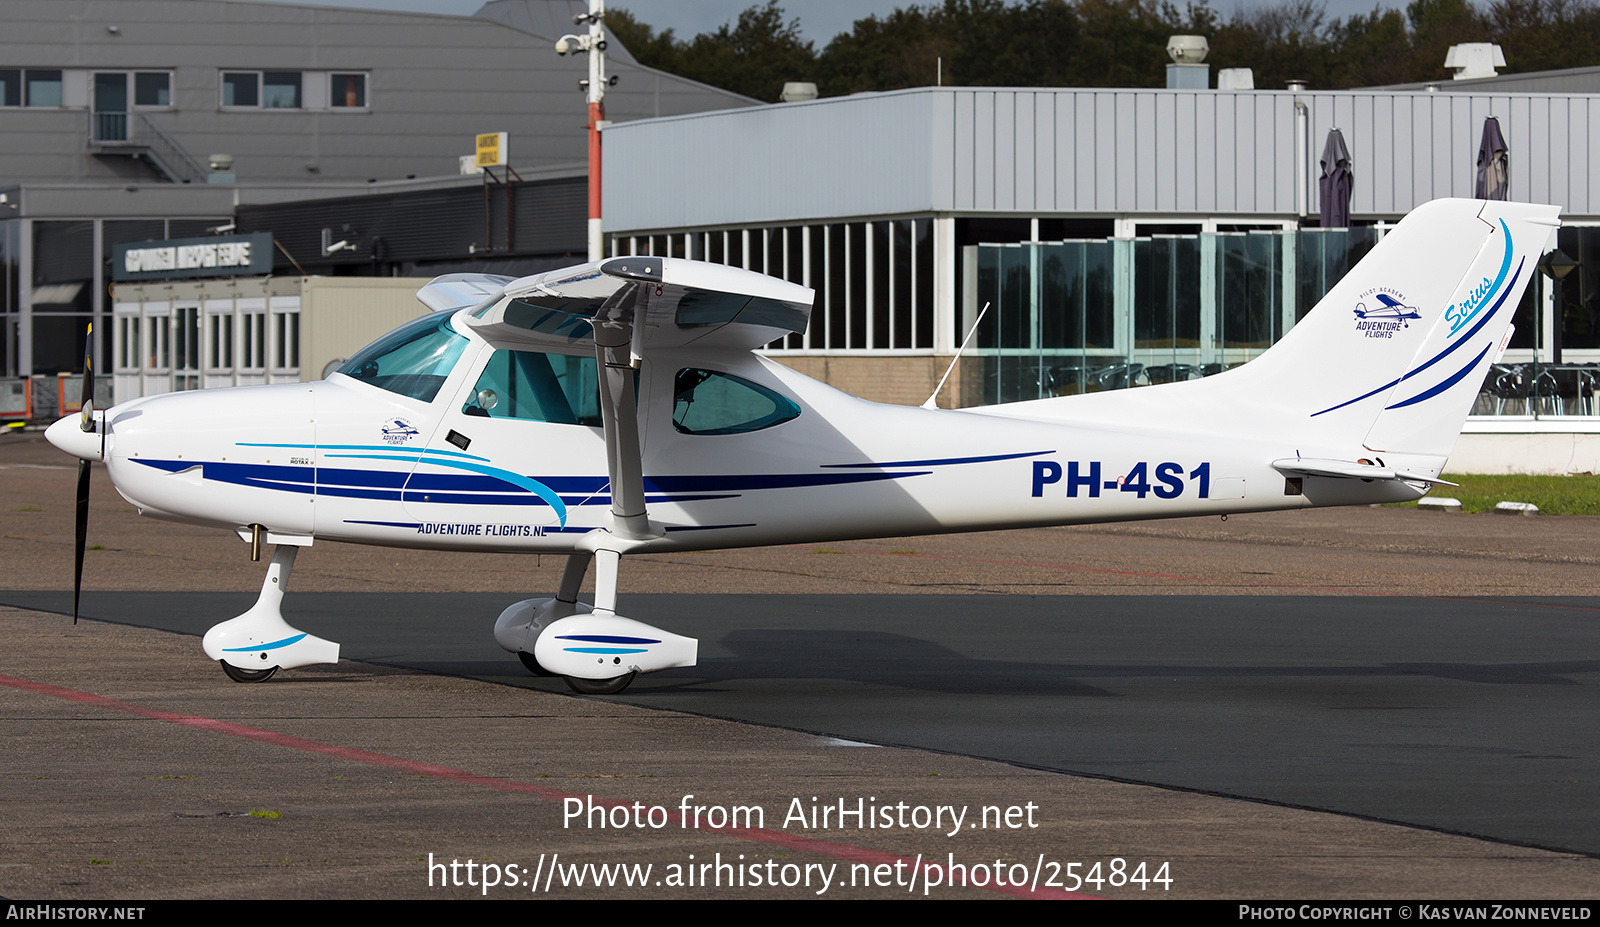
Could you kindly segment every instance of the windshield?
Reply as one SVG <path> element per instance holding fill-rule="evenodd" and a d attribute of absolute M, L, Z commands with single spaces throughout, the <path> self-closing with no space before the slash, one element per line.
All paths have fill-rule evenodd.
<path fill-rule="evenodd" d="M 449 324 L 450 311 L 422 316 L 398 328 L 368 346 L 339 368 L 338 372 L 391 392 L 427 402 L 434 399 L 467 345 L 468 339 L 454 331 Z"/>

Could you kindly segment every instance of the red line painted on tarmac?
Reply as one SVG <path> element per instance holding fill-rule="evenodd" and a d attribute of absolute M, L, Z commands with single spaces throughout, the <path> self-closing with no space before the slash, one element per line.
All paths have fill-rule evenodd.
<path fill-rule="evenodd" d="M 137 716 L 315 754 L 503 791 L 526 794 L 554 801 L 577 797 L 607 808 L 632 808 L 634 803 L 583 794 L 496 777 L 481 776 L 465 770 L 414 761 L 384 754 L 328 744 L 209 718 L 177 713 L 0 674 L 0 685 Z M 938 873 L 941 881 L 937 888 L 948 889 L 950 873 L 944 865 L 915 860 L 893 854 L 771 830 L 691 825 L 679 814 L 681 827 L 776 846 L 855 863 L 896 866 L 922 873 L 925 886 L 927 873 Z M 1032 889 L 1022 885 L 962 885 L 1013 896 L 1040 899 L 1099 900 L 1096 896 L 1053 888 Z M 969 872 L 981 866 L 967 866 Z"/>

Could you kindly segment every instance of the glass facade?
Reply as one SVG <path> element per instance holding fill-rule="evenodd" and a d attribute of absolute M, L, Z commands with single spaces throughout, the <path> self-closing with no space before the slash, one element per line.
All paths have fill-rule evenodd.
<path fill-rule="evenodd" d="M 1165 383 L 1211 375 L 1252 360 L 1273 344 L 1376 244 L 1384 230 L 1382 226 L 1335 230 L 1251 231 L 1096 240 L 972 245 L 963 250 L 971 278 L 964 314 L 967 328 L 988 303 L 969 353 L 982 359 L 983 404 L 1006 402 Z M 1525 294 L 1514 316 L 1514 334 L 1507 362 L 1490 370 L 1475 413 L 1492 415 L 1600 415 L 1594 396 L 1600 385 L 1600 364 L 1556 364 L 1540 313 L 1542 277 Z M 1580 306 L 1600 300 L 1600 229 L 1568 228 L 1575 249 L 1592 240 L 1595 251 L 1580 259 L 1589 276 L 1566 297 L 1565 332 L 1572 332 L 1583 348 L 1600 348 L 1600 332 Z"/>
<path fill-rule="evenodd" d="M 1006 402 L 1186 380 L 1213 374 L 1250 360 L 1270 346 L 1344 274 L 1356 253 L 1371 249 L 1379 230 L 1367 228 L 1331 231 L 1256 230 L 1189 235 L 1164 234 L 1135 238 L 967 246 L 965 258 L 973 277 L 967 313 L 969 326 L 983 305 L 990 304 L 977 330 L 974 354 L 984 359 L 984 403 Z"/>
<path fill-rule="evenodd" d="M 934 263 L 931 217 L 891 220 L 614 237 L 611 241 L 612 255 L 642 254 L 686 258 L 738 266 L 816 289 L 817 297 L 808 331 L 771 344 L 771 349 L 807 351 L 932 351 L 934 339 L 933 293 Z"/>
<path fill-rule="evenodd" d="M 1474 414 L 1529 417 L 1600 416 L 1600 323 L 1600 227 L 1566 226 L 1557 232 L 1557 248 L 1579 264 L 1558 283 L 1541 274 L 1533 278 L 1551 294 L 1548 304 L 1525 296 L 1514 317 L 1515 329 L 1506 358 L 1491 368 L 1474 410 Z"/>
<path fill-rule="evenodd" d="M 227 221 L 227 217 L 180 219 L 13 219 L 0 221 L 0 377 L 82 372 L 87 325 L 96 321 L 96 353 L 103 369 L 112 356 L 113 326 L 105 323 L 111 306 L 106 288 L 111 278 L 111 261 L 115 244 L 194 234 Z"/>
<path fill-rule="evenodd" d="M 36 221 L 32 222 L 32 265 L 30 298 L 32 321 L 32 372 L 39 375 L 82 371 L 85 346 L 85 334 L 96 307 L 94 229 L 93 220 Z"/>

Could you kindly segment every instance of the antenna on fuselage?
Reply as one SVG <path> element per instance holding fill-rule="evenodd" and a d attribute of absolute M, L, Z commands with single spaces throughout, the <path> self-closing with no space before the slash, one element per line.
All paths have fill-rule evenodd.
<path fill-rule="evenodd" d="M 978 327 L 991 304 L 990 302 L 986 302 L 962 344 L 956 353 L 945 373 L 931 396 L 922 404 L 922 408 L 931 409 L 937 408 L 936 399 L 959 360 L 961 355 L 976 333 Z"/>

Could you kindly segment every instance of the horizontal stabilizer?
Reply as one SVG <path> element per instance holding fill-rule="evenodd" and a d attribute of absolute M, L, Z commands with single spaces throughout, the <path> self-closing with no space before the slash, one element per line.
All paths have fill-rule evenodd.
<path fill-rule="evenodd" d="M 1284 475 L 1301 475 L 1374 481 L 1386 481 L 1395 480 L 1452 486 L 1459 485 L 1452 482 L 1364 462 L 1311 458 L 1288 458 L 1273 461 L 1272 466 Z"/>

